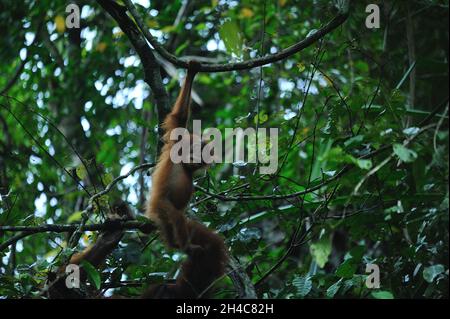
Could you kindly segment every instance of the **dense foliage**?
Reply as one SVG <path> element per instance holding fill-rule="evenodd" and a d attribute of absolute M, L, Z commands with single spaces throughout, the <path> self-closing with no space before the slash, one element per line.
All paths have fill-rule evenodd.
<path fill-rule="evenodd" d="M 198 74 L 194 89 L 193 118 L 201 119 L 203 128 L 254 127 L 279 128 L 279 170 L 273 175 L 260 175 L 252 163 L 216 164 L 195 182 L 200 187 L 194 194 L 188 214 L 222 234 L 231 253 L 255 287 L 259 298 L 448 298 L 449 255 L 448 184 L 448 1 L 417 0 L 413 1 L 382 1 L 380 29 L 365 28 L 367 1 L 351 1 L 349 18 L 344 24 L 308 48 L 281 61 L 249 70 Z M 81 223 L 89 197 L 140 163 L 155 162 L 158 149 L 158 114 L 154 94 L 145 81 L 143 66 L 127 36 L 96 1 L 76 1 L 82 8 L 81 29 L 68 29 L 65 24 L 67 1 L 0 1 L 0 7 L 0 227 Z M 338 14 L 332 1 L 273 0 L 269 1 L 188 0 L 164 1 L 134 1 L 136 8 L 160 43 L 177 57 L 196 57 L 214 63 L 237 62 L 278 52 L 302 39 Z M 167 250 L 159 238 L 129 229 L 102 269 L 89 269 L 88 295 L 138 296 L 150 282 L 173 278 L 184 256 L 178 251 Z M 0 250 L 0 297 L 39 297 L 49 270 L 57 268 L 67 256 L 95 241 L 98 232 L 85 232 L 74 249 L 67 244 L 70 234 L 45 231 L 10 240 L 19 233 L 0 230 L 0 245 L 12 240 Z M 86 224 L 103 223 L 108 205 L 119 197 L 128 202 L 142 222 L 145 198 L 151 185 L 149 173 L 140 169 L 101 196 Z M 159 58 L 163 83 L 173 102 L 184 72 Z M 216 283 L 214 298 L 235 297 L 237 292 L 229 276 Z M 380 289 L 366 287 L 366 264 L 376 264 L 380 271 Z"/>

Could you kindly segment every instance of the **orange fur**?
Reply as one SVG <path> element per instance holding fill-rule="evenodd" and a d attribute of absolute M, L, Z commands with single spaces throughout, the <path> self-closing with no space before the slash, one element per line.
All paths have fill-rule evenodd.
<path fill-rule="evenodd" d="M 175 142 L 169 139 L 170 134 L 173 129 L 180 127 L 185 127 L 189 116 L 189 108 L 191 91 L 194 78 L 198 68 L 198 64 L 190 61 L 187 75 L 183 86 L 171 112 L 166 117 L 163 124 L 164 134 L 163 139 L 165 144 L 162 149 L 160 156 L 152 177 L 152 189 L 150 199 L 147 206 L 146 215 L 158 225 L 169 247 L 180 249 L 188 255 L 188 259 L 182 266 L 181 274 L 175 284 L 156 285 L 152 287 L 143 297 L 164 298 L 193 298 L 201 296 L 204 291 L 212 282 L 223 274 L 227 258 L 226 249 L 222 238 L 200 223 L 186 219 L 185 211 L 193 193 L 193 182 L 192 173 L 203 166 L 171 162 L 170 151 Z"/>

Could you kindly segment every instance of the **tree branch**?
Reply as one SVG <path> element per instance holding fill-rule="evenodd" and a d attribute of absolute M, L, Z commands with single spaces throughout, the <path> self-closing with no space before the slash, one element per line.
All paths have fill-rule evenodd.
<path fill-rule="evenodd" d="M 152 223 L 148 222 L 130 221 L 118 221 L 116 222 L 109 222 L 96 224 L 84 225 L 81 229 L 81 231 L 105 231 L 138 229 L 145 233 L 149 233 L 153 231 L 155 227 Z M 31 234 L 35 233 L 50 232 L 60 233 L 65 232 L 70 232 L 74 231 L 78 228 L 78 224 L 43 224 L 45 225 L 33 226 L 0 226 L 0 231 L 7 232 L 25 232 Z"/>
<path fill-rule="evenodd" d="M 144 71 L 145 81 L 150 87 L 156 103 L 159 121 L 163 120 L 169 111 L 169 100 L 168 95 L 162 82 L 160 71 L 160 67 L 151 49 L 148 45 L 145 39 L 132 20 L 128 16 L 126 13 L 126 8 L 110 0 L 96 0 L 111 16 L 119 25 L 122 30 L 128 37 L 137 54 L 139 55 Z"/>
<path fill-rule="evenodd" d="M 321 28 L 304 39 L 289 47 L 275 54 L 270 54 L 260 58 L 251 59 L 243 62 L 220 64 L 201 64 L 199 72 L 222 72 L 249 69 L 275 62 L 282 60 L 310 46 L 341 25 L 348 19 L 348 0 L 346 0 L 342 6 L 338 15 Z M 166 50 L 151 34 L 138 13 L 131 0 L 124 0 L 125 5 L 145 37 L 160 55 L 173 64 L 181 68 L 187 68 L 188 62 L 180 59 Z"/>
<path fill-rule="evenodd" d="M 232 256 L 229 260 L 228 266 L 231 270 L 228 274 L 233 283 L 234 287 L 235 287 L 238 294 L 238 299 L 257 299 L 257 296 L 254 285 L 243 267 L 241 266 L 236 258 Z"/>
<path fill-rule="evenodd" d="M 10 238 L 6 241 L 1 244 L 0 245 L 0 252 L 1 252 L 9 246 L 14 244 L 18 241 L 24 238 L 30 234 L 26 232 L 22 232 L 18 234 L 17 234 Z"/>
<path fill-rule="evenodd" d="M 76 234 L 80 234 L 84 231 L 114 230 L 137 229 L 147 233 L 153 231 L 155 227 L 149 223 L 144 223 L 133 221 L 119 222 L 111 223 L 107 222 L 102 224 L 85 225 L 87 218 L 87 213 L 94 209 L 93 204 L 97 199 L 111 191 L 111 190 L 119 181 L 124 179 L 139 170 L 149 168 L 155 165 L 152 163 L 144 163 L 133 168 L 126 174 L 117 177 L 102 191 L 91 196 L 88 202 L 88 206 L 82 211 L 82 222 L 78 225 L 53 225 L 55 224 L 36 226 L 0 226 L 0 231 L 21 231 L 22 233 L 9 239 L 0 245 L 0 252 L 10 245 L 25 237 L 36 233 L 45 232 L 74 232 L 73 239 L 71 238 L 70 242 L 77 242 L 78 240 Z"/>
<path fill-rule="evenodd" d="M 347 164 L 334 176 L 312 187 L 308 187 L 307 189 L 300 191 L 292 193 L 279 195 L 248 195 L 228 196 L 224 194 L 219 193 L 215 194 L 195 184 L 195 189 L 199 190 L 204 193 L 213 198 L 215 198 L 221 201 L 245 201 L 268 200 L 279 200 L 292 198 L 304 195 L 318 190 L 324 186 L 332 182 L 337 180 L 353 168 L 356 166 L 353 164 Z M 391 145 L 385 145 L 374 151 L 364 156 L 359 157 L 362 158 L 370 158 L 375 156 L 385 151 L 391 147 Z"/>
<path fill-rule="evenodd" d="M 126 221 L 122 222 L 118 221 L 116 222 L 108 222 L 99 224 L 83 225 L 81 226 L 73 224 L 46 224 L 38 226 L 0 226 L 0 232 L 20 232 L 19 234 L 15 235 L 4 242 L 0 244 L 0 252 L 16 242 L 26 237 L 37 233 L 50 232 L 60 233 L 65 232 L 73 232 L 78 231 L 82 232 L 87 231 L 105 231 L 124 230 L 137 229 L 145 233 L 150 233 L 157 228 L 152 223 L 133 221 Z"/>

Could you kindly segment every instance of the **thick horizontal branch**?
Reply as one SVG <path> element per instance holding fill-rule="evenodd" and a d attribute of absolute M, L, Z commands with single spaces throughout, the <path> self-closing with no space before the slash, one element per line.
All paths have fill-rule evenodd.
<path fill-rule="evenodd" d="M 0 244 L 0 252 L 2 251 L 19 240 L 35 233 L 50 232 L 72 232 L 80 234 L 85 231 L 109 231 L 131 229 L 138 229 L 146 233 L 150 233 L 156 228 L 153 224 L 134 221 L 107 221 L 101 224 L 97 224 L 85 225 L 87 213 L 94 209 L 94 203 L 97 199 L 111 191 L 111 190 L 119 181 L 124 179 L 131 175 L 136 171 L 153 167 L 154 163 L 145 163 L 135 167 L 125 174 L 117 177 L 102 191 L 97 193 L 90 197 L 88 207 L 84 210 L 82 215 L 84 216 L 80 224 L 70 224 L 66 225 L 56 224 L 48 224 L 37 226 L 0 226 L 0 232 L 21 232 Z"/>
<path fill-rule="evenodd" d="M 249 69 L 268 64 L 282 60 L 310 46 L 341 25 L 348 19 L 348 1 L 344 1 L 345 3 L 341 8 L 340 13 L 321 28 L 304 39 L 289 47 L 275 54 L 270 54 L 260 58 L 251 59 L 243 62 L 220 64 L 208 64 L 202 63 L 199 70 L 201 72 L 224 72 L 228 71 Z M 139 15 L 131 0 L 123 0 L 127 8 L 145 37 L 159 54 L 164 58 L 173 64 L 181 68 L 187 68 L 188 62 L 180 59 L 166 50 L 152 35 Z"/>
<path fill-rule="evenodd" d="M 82 226 L 75 224 L 46 224 L 38 226 L 0 226 L 0 232 L 18 232 L 20 233 L 10 238 L 6 241 L 0 244 L 0 252 L 16 242 L 30 235 L 38 233 L 49 232 L 54 232 L 58 233 L 67 232 L 72 232 L 79 231 L 77 232 L 90 231 L 103 231 L 126 230 L 137 229 L 145 233 L 150 233 L 157 228 L 152 223 L 133 221 L 110 221 L 100 224 L 82 225 Z"/>
<path fill-rule="evenodd" d="M 140 230 L 145 233 L 149 233 L 156 229 L 154 225 L 151 223 L 135 221 L 123 221 L 125 222 L 117 221 L 108 222 L 99 224 L 84 225 L 79 229 L 79 225 L 75 224 L 47 224 L 36 226 L 0 226 L 0 231 L 7 232 L 23 232 L 30 233 L 53 232 L 59 233 L 64 232 L 71 232 L 76 230 L 85 231 L 123 230 L 132 229 L 136 229 Z"/>

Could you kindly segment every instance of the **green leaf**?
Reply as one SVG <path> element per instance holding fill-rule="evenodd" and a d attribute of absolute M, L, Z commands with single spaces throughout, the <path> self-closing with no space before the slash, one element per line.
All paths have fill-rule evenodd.
<path fill-rule="evenodd" d="M 355 274 L 357 267 L 356 263 L 355 265 L 352 259 L 349 259 L 345 261 L 337 268 L 336 273 L 337 276 L 348 279 L 349 278 L 353 278 L 351 277 Z"/>
<path fill-rule="evenodd" d="M 341 286 L 342 282 L 342 278 L 328 288 L 326 292 L 326 296 L 330 298 L 333 298 L 338 291 Z"/>
<path fill-rule="evenodd" d="M 355 68 L 356 68 L 363 73 L 365 73 L 369 72 L 369 66 L 366 62 L 358 60 L 355 64 Z"/>
<path fill-rule="evenodd" d="M 349 255 L 351 256 L 353 262 L 357 262 L 361 261 L 361 260 L 364 255 L 366 249 L 365 246 L 356 246 L 349 251 Z"/>
<path fill-rule="evenodd" d="M 258 118 L 259 120 L 259 124 L 263 124 L 264 123 L 268 120 L 268 116 L 266 112 L 264 111 L 262 111 L 254 117 L 254 123 L 257 124 L 258 122 Z"/>
<path fill-rule="evenodd" d="M 72 223 L 78 221 L 80 221 L 82 216 L 82 211 L 77 211 L 75 212 L 68 217 L 67 221 L 68 223 Z"/>
<path fill-rule="evenodd" d="M 109 139 L 102 143 L 100 150 L 97 154 L 97 162 L 102 164 L 107 167 L 111 165 L 114 161 L 116 146 L 115 142 L 111 139 Z"/>
<path fill-rule="evenodd" d="M 305 64 L 303 62 L 299 62 L 298 64 L 297 62 L 297 67 L 299 71 L 299 72 L 303 72 L 306 68 Z"/>
<path fill-rule="evenodd" d="M 189 45 L 190 44 L 189 41 L 186 41 L 186 42 L 180 45 L 175 51 L 175 55 L 180 55 L 184 49 L 186 49 Z"/>
<path fill-rule="evenodd" d="M 91 264 L 88 261 L 84 260 L 81 263 L 82 266 L 86 273 L 89 280 L 93 283 L 96 288 L 96 289 L 100 289 L 101 285 L 101 277 L 99 271 Z"/>
<path fill-rule="evenodd" d="M 76 173 L 78 177 L 80 180 L 84 180 L 87 175 L 87 173 L 86 169 L 83 164 L 81 164 L 77 167 L 76 168 Z"/>
<path fill-rule="evenodd" d="M 425 268 L 423 271 L 423 277 L 427 282 L 432 283 L 437 276 L 445 271 L 445 269 L 443 265 L 442 264 L 439 264 L 431 266 Z"/>
<path fill-rule="evenodd" d="M 388 291 L 375 291 L 370 294 L 376 299 L 394 299 L 394 297 L 392 293 Z"/>
<path fill-rule="evenodd" d="M 224 22 L 219 31 L 220 38 L 221 38 L 228 52 L 233 53 L 237 56 L 242 56 L 242 37 L 238 26 L 236 22 L 232 20 Z"/>
<path fill-rule="evenodd" d="M 323 268 L 328 260 L 328 258 L 331 252 L 331 241 L 329 237 L 327 236 L 323 236 L 322 239 L 315 243 L 311 244 L 310 249 L 312 255 L 314 259 L 320 268 Z"/>
<path fill-rule="evenodd" d="M 202 22 L 202 23 L 197 24 L 195 28 L 195 30 L 199 31 L 204 30 L 208 29 L 207 28 L 206 23 Z"/>
<path fill-rule="evenodd" d="M 405 106 L 406 97 L 405 96 L 399 89 L 395 89 L 393 90 L 392 90 L 389 102 L 391 103 L 393 107 L 400 107 L 404 108 Z"/>
<path fill-rule="evenodd" d="M 364 139 L 364 135 L 357 135 L 355 136 L 350 138 L 344 142 L 344 146 L 346 147 L 360 145 L 361 143 Z"/>
<path fill-rule="evenodd" d="M 373 165 L 371 160 L 369 159 L 356 159 L 356 165 L 360 168 L 366 170 L 367 170 L 371 169 Z"/>
<path fill-rule="evenodd" d="M 362 275 L 354 275 L 352 278 L 344 281 L 343 284 L 341 288 L 341 292 L 342 294 L 346 294 L 351 288 L 355 288 L 360 287 L 364 284 L 365 280 L 366 279 L 362 278 Z"/>
<path fill-rule="evenodd" d="M 418 156 L 417 153 L 412 150 L 407 148 L 401 144 L 396 143 L 393 146 L 394 153 L 403 161 L 408 163 L 411 162 L 412 162 L 417 159 Z"/>
<path fill-rule="evenodd" d="M 66 28 L 65 20 L 63 16 L 61 15 L 57 15 L 54 20 L 55 25 L 58 33 L 64 33 L 64 32 Z"/>
<path fill-rule="evenodd" d="M 300 297 L 304 297 L 307 295 L 308 295 L 312 288 L 312 284 L 311 277 L 309 276 L 298 276 L 293 280 L 293 284 L 297 289 L 297 293 Z"/>
<path fill-rule="evenodd" d="M 112 182 L 114 178 L 112 174 L 110 173 L 106 173 L 108 174 L 104 174 L 102 178 L 103 179 L 103 183 L 106 185 L 108 185 Z"/>

